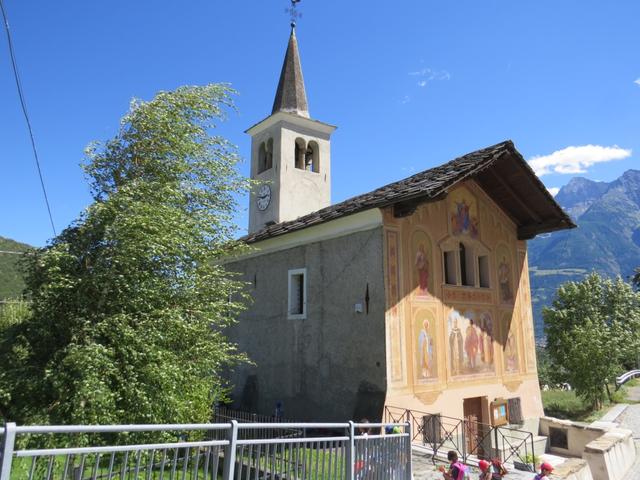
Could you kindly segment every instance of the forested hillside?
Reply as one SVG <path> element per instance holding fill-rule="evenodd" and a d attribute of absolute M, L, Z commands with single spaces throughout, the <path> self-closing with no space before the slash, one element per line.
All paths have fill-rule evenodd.
<path fill-rule="evenodd" d="M 32 248 L 29 245 L 6 238 L 0 236 L 0 300 L 5 300 L 9 298 L 15 298 L 20 296 L 24 288 L 24 281 L 19 266 L 19 261 L 22 256 L 19 252 L 25 252 Z"/>

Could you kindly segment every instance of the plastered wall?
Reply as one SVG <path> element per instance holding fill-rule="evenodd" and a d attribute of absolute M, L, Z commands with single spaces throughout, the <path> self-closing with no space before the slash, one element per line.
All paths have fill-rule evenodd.
<path fill-rule="evenodd" d="M 388 390 L 386 404 L 459 418 L 463 417 L 463 399 L 477 397 L 483 398 L 481 421 L 489 422 L 489 403 L 496 398 L 521 397 L 524 418 L 540 417 L 543 413 L 536 371 L 535 345 L 525 242 L 517 240 L 515 225 L 477 185 L 470 181 L 454 190 L 443 200 L 421 205 L 410 216 L 395 218 L 391 207 L 384 211 L 384 250 L 386 297 L 386 342 Z M 474 286 L 446 285 L 444 251 L 451 251 L 456 257 L 456 283 L 462 283 L 461 257 L 466 256 L 467 282 Z M 488 257 L 488 286 L 480 287 L 480 268 L 477 263 L 478 256 Z M 460 243 L 464 244 L 464 255 L 460 250 Z"/>

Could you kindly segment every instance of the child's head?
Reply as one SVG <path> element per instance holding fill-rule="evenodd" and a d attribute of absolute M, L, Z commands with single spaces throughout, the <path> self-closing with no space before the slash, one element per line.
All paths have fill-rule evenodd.
<path fill-rule="evenodd" d="M 482 472 L 486 472 L 489 468 L 490 467 L 490 463 L 488 461 L 484 460 L 480 460 L 478 464 L 479 467 Z"/>
<path fill-rule="evenodd" d="M 453 463 L 457 461 L 458 460 L 458 456 L 456 452 L 452 450 L 448 452 L 447 457 L 449 461 Z"/>
<path fill-rule="evenodd" d="M 547 462 L 545 462 L 540 465 L 540 467 L 541 473 L 545 475 L 550 474 L 553 470 L 553 466 Z"/>

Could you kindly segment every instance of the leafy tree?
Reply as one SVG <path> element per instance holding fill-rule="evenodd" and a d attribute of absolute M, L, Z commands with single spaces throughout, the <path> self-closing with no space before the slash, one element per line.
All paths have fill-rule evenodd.
<path fill-rule="evenodd" d="M 631 280 L 632 284 L 634 285 L 636 289 L 640 289 L 640 267 L 637 267 L 634 271 L 634 273 Z"/>
<path fill-rule="evenodd" d="M 209 85 L 159 93 L 151 102 L 133 101 L 114 139 L 93 144 L 88 148 L 85 168 L 95 200 L 73 225 L 67 228 L 46 247 L 27 258 L 27 291 L 32 299 L 31 317 L 7 330 L 0 340 L 0 408 L 10 419 L 25 422 L 78 423 L 180 423 L 208 421 L 212 402 L 225 396 L 226 386 L 221 372 L 245 358 L 221 333 L 242 307 L 238 293 L 243 286 L 226 272 L 219 260 L 241 248 L 233 240 L 234 195 L 248 186 L 235 169 L 239 157 L 225 139 L 208 133 L 230 104 L 232 91 L 224 85 Z"/>
<path fill-rule="evenodd" d="M 630 285 L 619 278 L 612 280 L 603 278 L 594 272 L 581 282 L 567 282 L 559 288 L 551 308 L 546 308 L 543 313 L 547 338 L 547 351 L 559 371 L 574 388 L 579 395 L 596 407 L 601 405 L 606 392 L 611 400 L 608 384 L 617 375 L 636 362 L 639 349 L 640 319 L 640 294 L 634 292 Z"/>

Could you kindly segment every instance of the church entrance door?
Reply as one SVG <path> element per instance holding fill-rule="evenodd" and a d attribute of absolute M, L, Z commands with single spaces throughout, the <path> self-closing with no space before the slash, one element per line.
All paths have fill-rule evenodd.
<path fill-rule="evenodd" d="M 481 458 L 484 457 L 483 441 L 488 428 L 484 421 L 483 414 L 483 397 L 468 398 L 463 400 L 464 428 L 465 433 L 466 451 L 468 455 L 473 455 Z"/>

